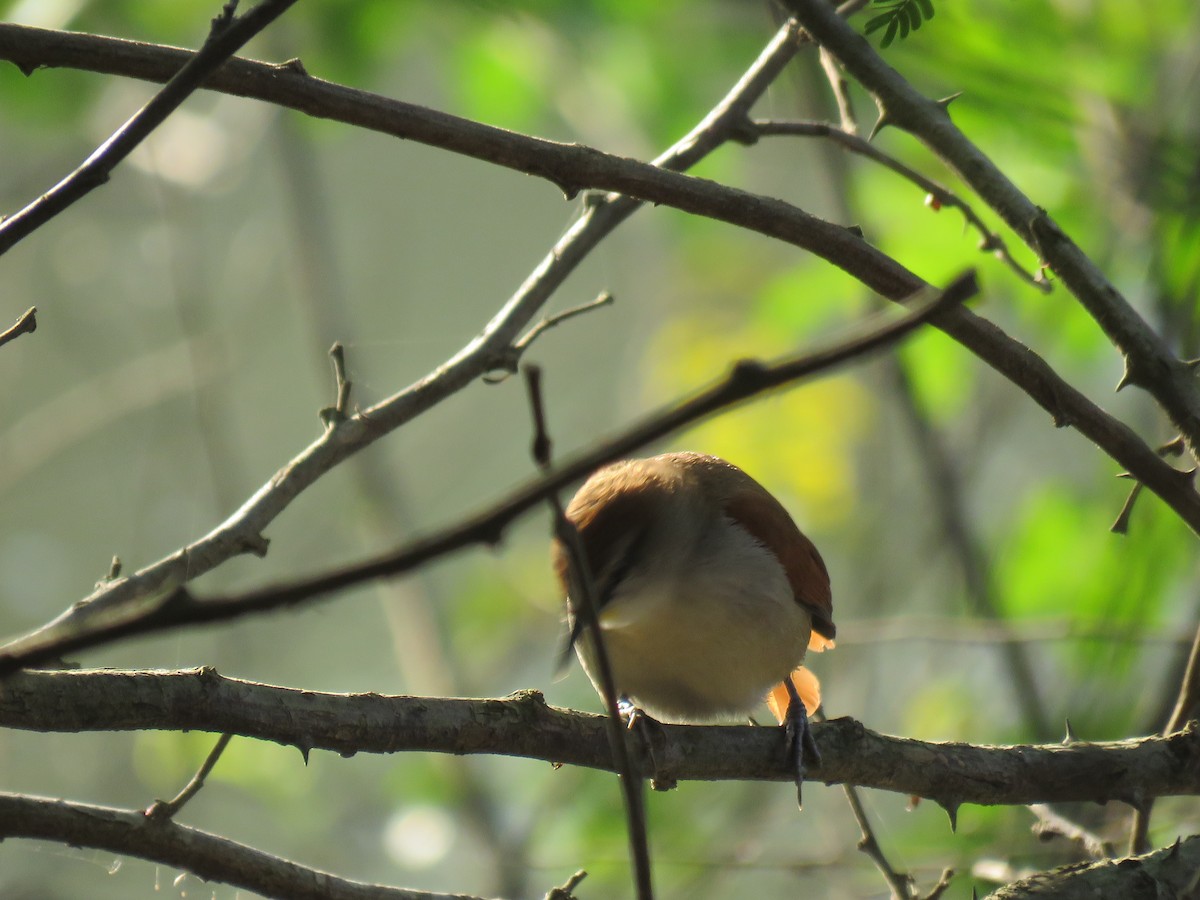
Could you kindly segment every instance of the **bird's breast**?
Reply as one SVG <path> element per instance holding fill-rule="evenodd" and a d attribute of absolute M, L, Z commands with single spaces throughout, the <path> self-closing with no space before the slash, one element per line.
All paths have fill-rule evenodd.
<path fill-rule="evenodd" d="M 811 629 L 811 617 L 795 600 L 784 570 L 775 557 L 738 525 L 724 518 L 693 542 L 691 553 L 654 553 L 652 548 L 615 586 L 599 617 L 618 690 L 655 717 L 667 721 L 710 721 L 753 711 L 767 691 L 803 660 Z M 594 671 L 588 650 L 581 645 L 581 657 L 590 675 Z M 676 561 L 674 565 L 655 564 L 664 558 Z"/>

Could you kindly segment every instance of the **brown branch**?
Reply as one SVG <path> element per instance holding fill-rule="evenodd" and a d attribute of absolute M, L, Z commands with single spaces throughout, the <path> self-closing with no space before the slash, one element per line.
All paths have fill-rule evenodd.
<path fill-rule="evenodd" d="M 847 150 L 876 162 L 899 175 L 923 190 L 936 204 L 938 208 L 958 208 L 968 224 L 980 234 L 979 251 L 991 253 L 1005 264 L 1026 283 L 1045 293 L 1052 288 L 1040 269 L 1034 274 L 1015 260 L 1001 236 L 990 229 L 970 204 L 944 186 L 905 164 L 855 133 L 828 123 L 799 121 L 754 120 L 753 127 L 761 136 L 787 136 L 820 137 L 832 140 Z M 846 102 L 839 95 L 839 109 Z"/>
<path fill-rule="evenodd" d="M 31 307 L 8 329 L 0 333 L 0 347 L 22 335 L 34 332 L 37 328 L 36 313 L 36 307 Z"/>
<path fill-rule="evenodd" d="M 1166 344 L 1051 217 L 1023 194 L 1006 175 L 953 124 L 944 104 L 924 97 L 878 55 L 868 42 L 832 11 L 825 0 L 785 0 L 785 4 L 821 46 L 826 47 L 858 82 L 872 94 L 881 110 L 881 121 L 911 133 L 941 157 L 1044 260 L 1089 313 L 1124 357 L 1125 371 L 1121 384 L 1136 384 L 1150 393 L 1183 435 L 1194 458 L 1200 455 L 1200 387 L 1191 368 L 1171 352 Z"/>
<path fill-rule="evenodd" d="M 894 300 L 908 296 L 924 286 L 919 278 L 840 227 L 824 223 L 786 204 L 664 170 L 687 168 L 724 141 L 744 131 L 749 107 L 760 97 L 795 51 L 796 33 L 786 25 L 729 95 L 688 135 L 652 165 L 612 157 L 590 149 L 541 141 L 313 79 L 297 68 L 238 61 L 226 68 L 239 74 L 228 90 L 434 145 L 557 180 L 627 192 L 630 198 L 611 194 L 591 205 L 481 335 L 434 373 L 326 434 L 283 468 L 226 522 L 180 551 L 87 597 L 46 628 L 102 618 L 113 608 L 149 599 L 208 571 L 240 552 L 266 552 L 262 531 L 303 490 L 339 462 L 504 362 L 511 344 L 534 313 L 596 243 L 647 200 L 722 219 L 828 254 L 844 267 Z M 1163 499 L 1194 530 L 1200 533 L 1200 500 L 1187 477 L 1162 461 L 1130 430 L 1060 378 L 1043 360 L 988 321 L 963 310 L 944 317 L 938 326 L 1024 390 L 1061 425 L 1073 425 Z M 110 47 L 100 39 L 0 26 L 0 54 L 30 68 L 42 63 L 75 64 L 83 48 Z M 110 64 L 140 78 L 147 57 L 182 52 L 119 41 L 119 60 Z M 72 51 L 52 53 L 63 42 L 70 43 Z"/>
<path fill-rule="evenodd" d="M 506 755 L 613 771 L 613 759 L 605 738 L 605 717 L 548 707 L 538 692 L 523 692 L 504 699 L 460 699 L 324 693 L 258 684 L 222 676 L 210 668 L 173 671 L 64 670 L 23 672 L 0 684 L 0 726 L 42 732 L 184 730 L 229 733 L 309 750 L 320 749 L 343 754 L 413 752 Z M 1200 732 L 1193 726 L 1172 735 L 1102 743 L 1077 742 L 1003 747 L 927 742 L 877 734 L 852 719 L 842 718 L 812 725 L 823 759 L 821 779 L 924 797 L 948 807 L 962 803 L 991 805 L 1113 800 L 1135 796 L 1200 796 Z M 662 740 L 655 743 L 653 765 L 661 776 L 681 780 L 759 780 L 790 783 L 795 774 L 779 751 L 778 728 L 765 726 L 662 726 Z M 644 771 L 651 767 L 649 758 L 637 758 Z"/>
<path fill-rule="evenodd" d="M 15 837 L 45 840 L 78 847 L 88 847 L 135 857 L 189 872 L 202 879 L 224 883 L 282 900 L 479 900 L 468 896 L 409 890 L 349 880 L 281 858 L 214 834 L 178 824 L 167 818 L 151 819 L 141 812 L 0 792 L 0 840 Z"/>
<path fill-rule="evenodd" d="M 551 250 L 483 331 L 458 353 L 419 381 L 363 412 L 337 424 L 277 472 L 223 524 L 178 551 L 126 577 L 102 586 L 38 631 L 46 633 L 66 627 L 78 629 L 112 617 L 206 573 L 239 554 L 266 552 L 263 530 L 307 488 L 336 465 L 503 364 L 527 323 L 598 243 L 642 205 L 638 199 L 609 194 L 585 205 L 583 214 Z M 729 93 L 692 130 L 654 162 L 665 169 L 688 169 L 725 142 L 744 124 L 750 107 L 762 96 L 791 59 L 801 41 L 792 22 L 784 25 Z M 21 55 L 32 42 L 37 53 L 62 41 L 75 50 L 113 47 L 109 40 L 0 25 L 0 57 L 14 58 L 27 71 L 38 64 Z M 406 109 L 422 113 L 430 112 L 341 87 L 339 92 L 357 99 L 364 128 L 374 115 L 389 124 Z M 302 76 L 302 69 L 244 62 L 261 77 L 258 81 L 273 87 Z M 117 55 L 122 61 L 143 60 L 146 45 L 117 41 Z M 336 108 L 315 102 L 312 114 L 335 118 Z M 273 94 L 264 98 L 281 104 L 285 98 Z M 851 0 L 845 7 L 856 7 L 861 0 Z M 71 52 L 61 64 L 71 64 Z M 165 48 L 148 48 L 154 55 Z M 304 85 L 317 81 L 304 76 Z"/>
<path fill-rule="evenodd" d="M 202 789 L 208 776 L 232 739 L 232 734 L 222 734 L 198 770 L 185 787 L 170 801 L 156 800 L 145 812 L 146 816 L 153 819 L 171 819 Z"/>
<path fill-rule="evenodd" d="M 9 644 L 0 655 L 0 678 L 24 667 L 134 635 L 155 633 L 188 625 L 230 620 L 242 616 L 295 605 L 369 580 L 401 574 L 440 556 L 477 544 L 496 544 L 509 523 L 569 483 L 591 472 L 599 465 L 618 458 L 704 418 L 767 391 L 831 369 L 896 342 L 926 322 L 944 319 L 978 291 L 973 271 L 957 278 L 938 298 L 921 309 L 863 336 L 820 352 L 789 358 L 772 365 L 750 360 L 737 363 L 726 378 L 694 396 L 650 416 L 613 439 L 569 459 L 558 471 L 528 484 L 491 507 L 443 531 L 415 541 L 391 552 L 313 577 L 245 593 L 199 599 L 180 587 L 143 601 L 128 609 L 117 608 L 91 620 L 73 620 L 69 613 L 56 622 Z M 333 434 L 361 418 L 357 416 L 341 424 Z"/>
<path fill-rule="evenodd" d="M 214 21 L 209 36 L 200 50 L 193 54 L 187 53 L 171 71 L 165 86 L 68 176 L 21 210 L 0 222 L 0 254 L 4 253 L 18 242 L 96 188 L 107 182 L 112 171 L 215 71 L 239 49 L 288 9 L 297 0 L 264 0 L 239 18 L 232 15 L 235 4 L 228 4 Z M 32 68 L 18 63 L 26 72 Z"/>
<path fill-rule="evenodd" d="M 545 332 L 557 326 L 563 322 L 604 306 L 610 305 L 615 301 L 613 296 L 609 291 L 605 291 L 591 301 L 573 307 L 543 318 L 512 344 L 503 361 L 497 367 L 496 371 L 485 376 L 486 383 L 495 384 L 503 382 L 508 376 L 517 372 L 520 361 L 531 344 Z"/>
<path fill-rule="evenodd" d="M 1097 835 L 1058 813 L 1047 804 L 1031 804 L 1028 808 L 1037 820 L 1032 829 L 1033 834 L 1040 840 L 1045 841 L 1059 837 L 1078 844 L 1090 858 L 1099 860 L 1111 858 L 1114 854 L 1112 846 Z"/>
<path fill-rule="evenodd" d="M 1176 702 L 1163 733 L 1170 733 L 1177 730 L 1187 723 L 1200 717 L 1200 628 L 1198 628 L 1192 643 Z M 1153 808 L 1153 797 L 1140 798 L 1142 802 L 1134 803 L 1134 812 L 1131 823 L 1130 853 L 1145 853 L 1149 848 L 1148 831 Z"/>
<path fill-rule="evenodd" d="M 1146 855 L 1119 860 L 1109 860 L 1083 865 L 1071 865 L 1033 875 L 1007 885 L 989 895 L 989 900 L 1032 900 L 1036 898 L 1052 898 L 1056 900 L 1093 900 L 1100 897 L 1119 898 L 1123 900 L 1155 900 L 1159 898 L 1196 898 L 1197 874 L 1200 870 L 1200 836 L 1192 836 L 1167 847 Z"/>

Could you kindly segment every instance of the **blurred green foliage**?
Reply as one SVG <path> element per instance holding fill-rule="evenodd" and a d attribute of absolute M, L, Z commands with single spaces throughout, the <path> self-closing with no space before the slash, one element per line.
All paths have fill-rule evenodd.
<path fill-rule="evenodd" d="M 220 159 L 215 178 L 189 189 L 132 162 L 109 185 L 0 261 L 12 305 L 39 303 L 44 327 L 0 353 L 0 405 L 10 422 L 138 356 L 204 336 L 211 371 L 183 395 L 147 400 L 74 437 L 72 448 L 6 490 L 0 560 L 12 575 L 0 618 L 6 632 L 30 627 L 85 593 L 115 551 L 138 566 L 212 528 L 310 439 L 328 386 L 324 347 L 343 339 L 363 405 L 414 380 L 474 335 L 574 215 L 544 184 L 326 124 L 309 150 L 336 295 L 305 305 L 313 253 L 297 237 L 284 141 L 308 141 L 311 128 L 281 130 L 272 112 L 197 97 L 187 108 L 250 149 Z M 1181 0 L 1138 6 L 1112 0 L 944 0 L 884 56 L 930 97 L 964 92 L 951 108 L 954 119 L 1036 203 L 1045 206 L 1182 355 L 1199 355 L 1200 6 Z M 1129 488 L 1116 466 L 939 333 L 921 334 L 899 350 L 920 411 L 946 443 L 1003 620 L 1026 644 L 1047 710 L 1087 739 L 1142 734 L 1161 727 L 1197 615 L 1195 538 L 1152 496 L 1139 499 L 1126 538 L 1108 532 Z M 929 474 L 884 367 L 869 362 L 721 416 L 667 442 L 726 455 L 783 497 L 826 556 L 833 574 L 841 647 L 815 660 L 831 715 L 852 715 L 881 731 L 976 742 L 1058 737 L 1026 733 L 996 642 L 939 638 L 937 622 L 969 625 L 964 575 L 929 493 Z M 299 4 L 247 51 L 264 59 L 302 58 L 311 74 L 523 131 L 648 159 L 692 127 L 748 67 L 777 24 L 768 4 L 629 0 L 329 0 Z M 211 777 L 221 800 L 189 807 L 184 818 L 338 873 L 441 890 L 538 895 L 582 865 L 592 871 L 581 897 L 626 893 L 625 831 L 616 789 L 608 776 L 516 761 L 315 756 L 306 770 L 294 750 L 236 740 Z M 559 299 L 557 309 L 612 287 L 619 304 L 546 334 L 534 348 L 547 370 L 552 426 L 562 450 L 586 444 L 720 376 L 739 357 L 774 358 L 838 339 L 883 312 L 847 275 L 786 246 L 665 210 L 647 210 L 600 248 Z M 556 704 L 600 707 L 578 671 L 551 681 L 561 623 L 547 565 L 545 519 L 535 519 L 492 555 L 465 554 L 412 578 L 296 615 L 122 648 L 86 661 L 128 666 L 215 663 L 230 674 L 320 689 L 496 694 L 537 686 Z M 924 208 L 922 191 L 885 170 L 805 138 L 723 148 L 696 173 L 787 199 L 820 215 L 861 225 L 867 238 L 934 283 L 977 265 L 985 291 L 976 306 L 1155 444 L 1173 436 L 1143 395 L 1112 395 L 1122 360 L 1063 289 L 1043 296 L 977 247 L 957 213 Z M 205 583 L 245 585 L 357 557 L 480 506 L 532 472 L 520 385 L 473 389 L 369 451 L 407 508 L 360 527 L 373 491 L 337 472 L 274 524 L 268 561 L 238 561 Z M 803 815 L 782 786 L 687 784 L 648 803 L 663 896 L 877 896 L 883 883 L 853 848 L 857 835 L 838 790 L 809 786 Z M 0 66 L 0 196 L 8 213 L 49 187 L 140 102 L 122 83 L 77 71 L 21 73 Z M 110 735 L 96 768 L 37 736 L 0 735 L 4 789 L 93 797 L 138 808 L 181 787 L 212 744 L 212 735 Z M 1070 850 L 1031 838 L 1024 810 L 963 808 L 956 835 L 933 803 L 906 811 L 903 797 L 867 796 L 884 848 L 928 890 L 946 865 L 966 873 L 984 856 L 1039 869 L 1072 859 Z M 204 40 L 213 3 L 17 2 L 0 5 L 4 18 L 191 47 Z M 64 896 L 162 896 L 135 865 L 105 880 L 90 865 L 71 870 L 6 841 L 0 892 L 35 882 Z M 444 810 L 458 825 L 444 854 L 426 866 L 384 844 L 385 823 L 413 808 Z M 776 118 L 835 116 L 820 71 L 804 56 L 755 111 Z M 976 203 L 951 172 L 909 137 L 885 129 L 876 144 Z M 1119 838 L 1121 810 L 1079 811 L 1088 826 Z M 1165 804 L 1154 836 L 1187 826 L 1186 812 Z M 1039 261 L 982 208 L 1026 269 Z M 916 614 L 931 634 L 888 639 Z M 852 98 L 866 130 L 875 109 L 856 88 Z M 332 335 L 316 325 L 318 307 L 342 316 Z"/>

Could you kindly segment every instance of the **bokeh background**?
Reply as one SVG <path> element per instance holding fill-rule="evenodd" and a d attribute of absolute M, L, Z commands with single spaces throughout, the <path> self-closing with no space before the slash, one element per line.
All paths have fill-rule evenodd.
<path fill-rule="evenodd" d="M 472 339 L 578 213 L 552 185 L 446 153 L 238 99 L 199 93 L 98 190 L 0 259 L 4 323 L 36 303 L 40 329 L 0 351 L 0 633 L 16 636 L 89 593 L 114 556 L 136 569 L 210 530 L 319 433 L 318 410 L 334 398 L 328 346 L 344 343 L 356 401 L 364 407 L 420 378 Z M 647 449 L 699 449 L 732 459 L 779 495 L 824 553 L 833 577 L 840 647 L 815 660 L 830 716 L 851 715 L 877 730 L 925 739 L 996 743 L 1077 737 L 1099 740 L 1152 732 L 1164 724 L 1200 609 L 1193 535 L 1150 495 L 1137 502 L 1126 538 L 1108 532 L 1129 490 L 1116 465 L 946 338 L 927 332 L 896 353 L 770 397 Z M 959 92 L 954 119 L 1033 199 L 1047 208 L 1184 357 L 1196 356 L 1200 242 L 1200 10 L 1185 0 L 1132 7 L 1116 0 L 941 1 L 932 20 L 885 56 L 929 96 Z M 763 2 L 325 0 L 298 4 L 245 52 L 260 59 L 302 58 L 311 74 L 517 130 L 648 159 L 688 130 L 726 92 L 777 28 Z M 582 896 L 623 895 L 629 888 L 619 793 L 612 777 L 521 760 L 314 754 L 236 739 L 183 821 L 345 876 L 427 889 L 532 898 L 586 867 Z M 720 375 L 735 358 L 786 355 L 857 332 L 882 306 L 846 275 L 792 248 L 666 209 L 646 209 L 606 240 L 554 299 L 559 310 L 612 290 L 617 303 L 544 334 L 529 355 L 546 369 L 550 423 L 559 452 L 583 447 Z M 87 652 L 80 663 L 126 667 L 214 666 L 227 675 L 317 690 L 489 696 L 538 687 L 553 704 L 599 710 L 582 673 L 552 678 L 562 610 L 547 567 L 547 517 L 528 515 L 495 552 L 465 551 L 400 581 L 361 588 L 312 608 Z M 359 558 L 481 508 L 533 474 L 524 386 L 516 379 L 471 387 L 327 475 L 270 527 L 268 558 L 235 560 L 198 582 L 198 592 L 258 585 Z M 976 265 L 985 289 L 976 308 L 1045 356 L 1064 376 L 1156 444 L 1174 435 L 1136 389 L 1113 395 L 1122 361 L 1064 290 L 1042 296 L 977 247 L 957 212 L 927 210 L 919 188 L 814 139 L 776 138 L 721 150 L 696 171 L 850 224 L 934 284 Z M 839 788 L 808 787 L 802 815 L 786 785 L 687 784 L 648 803 L 657 880 L 663 897 L 881 896 L 885 885 L 855 846 L 858 833 Z M 153 86 L 80 72 L 42 69 L 29 77 L 0 66 L 0 210 L 12 213 L 59 180 L 153 93 Z M 179 790 L 215 740 L 200 734 L 40 735 L 0 731 L 0 789 L 136 808 Z M 962 872 L 952 894 L 1073 859 L 1071 848 L 1032 838 L 1028 810 L 964 807 L 954 835 L 938 806 L 871 792 L 866 801 L 890 859 L 928 889 L 947 865 Z M 0 843 L 0 895 L 16 898 L 248 897 L 138 860 L 35 842 Z M 214 4 L 24 0 L 0 4 L 3 20 L 189 46 L 202 42 Z M 755 111 L 764 117 L 829 119 L 836 114 L 812 53 L 800 57 Z M 953 176 L 909 137 L 885 130 L 878 145 L 957 190 Z M 1194 803 L 1160 803 L 1151 835 L 1156 847 L 1198 827 Z M 1128 811 L 1115 805 L 1067 811 L 1117 839 Z M 874 107 L 855 93 L 858 112 L 869 127 Z"/>

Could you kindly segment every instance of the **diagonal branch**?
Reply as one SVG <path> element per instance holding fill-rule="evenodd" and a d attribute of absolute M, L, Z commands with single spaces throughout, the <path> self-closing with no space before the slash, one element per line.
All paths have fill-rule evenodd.
<path fill-rule="evenodd" d="M 735 365 L 727 377 L 706 390 L 650 416 L 617 437 L 567 461 L 560 469 L 519 489 L 504 500 L 454 526 L 377 557 L 313 577 L 243 593 L 198 600 L 181 586 L 129 607 L 106 610 L 100 617 L 71 618 L 71 610 L 57 621 L 7 645 L 0 655 L 0 676 L 83 649 L 134 635 L 155 633 L 192 624 L 210 623 L 295 605 L 373 579 L 398 575 L 443 555 L 476 544 L 496 544 L 507 525 L 551 494 L 598 467 L 697 421 L 767 391 L 831 369 L 896 342 L 926 322 L 945 318 L 978 291 L 973 271 L 956 279 L 938 298 L 920 310 L 865 335 L 820 352 L 789 358 L 771 365 L 747 359 Z M 358 416 L 334 426 L 333 435 L 364 417 Z"/>
<path fill-rule="evenodd" d="M 991 253 L 1006 264 L 1023 281 L 1043 292 L 1049 292 L 1050 285 L 1041 272 L 1031 273 L 1015 260 L 1001 236 L 990 229 L 971 205 L 944 186 L 907 165 L 857 134 L 830 123 L 786 120 L 754 120 L 753 127 L 761 136 L 783 136 L 822 137 L 833 141 L 849 151 L 872 160 L 901 176 L 926 192 L 939 208 L 956 208 L 961 211 L 967 224 L 980 234 L 979 250 Z M 839 107 L 845 102 L 838 92 Z"/>
<path fill-rule="evenodd" d="M 36 314 L 36 307 L 32 307 L 19 317 L 11 327 L 0 333 L 0 347 L 24 334 L 35 332 L 37 327 Z"/>
<path fill-rule="evenodd" d="M 887 298 L 899 301 L 925 285 L 919 278 L 845 229 L 817 219 L 785 203 L 679 174 L 728 138 L 747 139 L 748 111 L 796 52 L 794 24 L 787 24 L 733 90 L 694 130 L 652 164 L 614 157 L 589 148 L 537 139 L 316 79 L 296 67 L 235 60 L 220 70 L 209 86 L 441 148 L 545 178 L 557 184 L 616 191 L 590 206 L 478 339 L 433 374 L 373 409 L 377 427 L 340 435 L 338 455 L 314 445 L 277 475 L 228 522 L 184 551 L 171 557 L 140 572 L 136 580 L 112 585 L 103 599 L 145 597 L 172 581 L 185 581 L 255 544 L 257 535 L 310 480 L 351 453 L 433 405 L 427 393 L 446 395 L 487 372 L 487 366 L 503 365 L 509 345 L 545 300 L 596 244 L 646 200 L 726 221 L 805 248 L 833 261 Z M 1171 506 L 1192 529 L 1200 534 L 1200 499 L 1186 477 L 1154 455 L 1134 433 L 1064 381 L 1041 358 L 988 321 L 963 310 L 939 326 L 1024 391 L 1053 416 L 1056 425 L 1075 427 Z M 39 65 L 73 65 L 152 79 L 181 50 L 0 25 L 0 58 L 12 59 L 29 71 Z"/>
<path fill-rule="evenodd" d="M 807 29 L 875 99 L 881 110 L 881 121 L 913 134 L 949 164 L 1052 269 L 1093 318 L 1124 357 L 1125 373 L 1120 384 L 1136 384 L 1150 393 L 1180 431 L 1194 457 L 1200 455 L 1200 387 L 1191 368 L 1171 352 L 1166 344 L 1061 228 L 1012 183 L 1002 171 L 953 124 L 945 105 L 922 95 L 882 59 L 869 43 L 833 12 L 824 0 L 786 0 L 785 4 Z"/>
<path fill-rule="evenodd" d="M 240 17 L 232 16 L 237 2 L 228 4 L 212 24 L 212 31 L 202 47 L 173 72 L 163 89 L 98 148 L 72 173 L 17 213 L 0 221 L 0 254 L 5 253 L 18 242 L 96 188 L 107 182 L 111 172 L 203 83 L 205 79 L 238 50 L 294 4 L 297 0 L 265 0 Z"/>
<path fill-rule="evenodd" d="M 504 364 L 529 321 L 598 243 L 642 205 L 638 199 L 612 194 L 585 205 L 583 213 L 476 338 L 428 375 L 364 412 L 337 423 L 281 469 L 222 524 L 185 547 L 131 575 L 105 584 L 38 631 L 48 632 L 65 627 L 78 628 L 159 597 L 162 593 L 208 572 L 237 555 L 247 553 L 264 554 L 268 545 L 261 533 L 296 497 L 337 464 Z M 694 128 L 653 164 L 668 169 L 688 169 L 721 145 L 744 123 L 749 109 L 771 85 L 795 54 L 800 42 L 793 23 L 785 24 L 728 94 Z M 385 132 L 408 137 L 409 114 L 430 116 L 429 127 L 446 118 L 458 123 L 449 131 L 463 141 L 478 133 L 507 135 L 511 133 L 308 78 L 298 69 L 236 60 L 229 65 L 249 67 L 258 77 L 254 84 L 276 87 L 298 84 L 300 99 L 316 99 L 311 107 L 299 104 L 313 115 L 335 117 L 335 105 L 320 101 L 320 93 L 308 93 L 313 83 L 329 88 L 361 117 L 343 119 L 366 127 L 373 121 Z M 14 58 L 28 71 L 38 64 L 20 55 L 27 30 L 0 25 L 0 57 Z M 145 45 L 118 41 L 121 59 L 143 60 Z M 70 39 L 75 50 L 80 50 L 74 37 L 32 30 L 38 34 Z M 108 47 L 108 40 L 85 36 L 88 48 L 95 40 Z M 271 92 L 266 99 L 283 104 L 284 98 Z"/>
<path fill-rule="evenodd" d="M 605 737 L 605 717 L 550 707 L 536 690 L 521 692 L 504 699 L 463 699 L 327 693 L 272 686 L 225 677 L 208 668 L 171 671 L 70 670 L 24 672 L 0 685 L 0 726 L 43 732 L 183 730 L 229 733 L 305 749 L 319 749 L 343 754 L 415 752 L 507 755 L 613 772 L 613 758 Z M 928 798 L 950 808 L 961 804 L 1008 805 L 1078 801 L 1102 802 L 1134 796 L 1200 796 L 1200 731 L 1193 726 L 1171 735 L 1102 743 L 1077 742 L 1002 747 L 928 742 L 878 734 L 849 717 L 812 725 L 823 760 L 821 779 Z M 678 780 L 756 780 L 789 783 L 795 775 L 779 751 L 777 728 L 764 726 L 663 726 L 662 741 L 655 741 L 653 767 L 662 778 Z"/>

